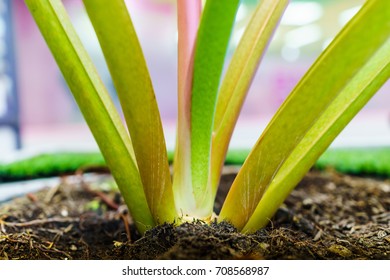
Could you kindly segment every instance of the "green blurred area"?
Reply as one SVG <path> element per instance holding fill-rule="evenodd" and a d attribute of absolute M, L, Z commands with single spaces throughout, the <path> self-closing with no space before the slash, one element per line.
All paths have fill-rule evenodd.
<path fill-rule="evenodd" d="M 58 153 L 54 154 L 44 154 L 27 159 L 8 164 L 0 165 L 0 182 L 7 182 L 47 177 L 69 174 L 73 173 L 80 169 L 92 169 L 100 167 L 105 167 L 105 161 L 100 153 Z M 331 168 L 343 173 L 359 175 L 390 177 L 390 147 L 382 148 L 364 148 L 342 149 L 331 149 L 325 152 L 322 157 L 318 160 L 314 167 L 320 170 Z M 250 150 L 233 150 L 228 153 L 225 163 L 228 165 L 242 165 Z M 172 164 L 173 152 L 168 152 L 169 159 Z"/>
<path fill-rule="evenodd" d="M 381 147 L 379 148 L 348 148 L 330 149 L 323 154 L 316 163 L 314 167 L 319 170 L 322 170 L 330 168 L 342 173 L 349 174 L 367 176 L 371 176 L 390 177 L 390 147 Z M 231 151 L 226 158 L 226 164 L 242 164 L 250 151 Z"/>
<path fill-rule="evenodd" d="M 8 164 L 0 165 L 0 182 L 7 182 L 40 178 L 49 177 L 73 173 L 77 170 L 84 167 L 105 166 L 105 161 L 100 153 L 56 153 L 54 154 L 44 154 L 32 157 L 28 159 L 18 161 Z"/>
<path fill-rule="evenodd" d="M 316 163 L 315 167 L 319 169 L 324 169 L 330 167 L 334 168 L 338 172 L 357 175 L 369 175 L 385 177 L 390 177 L 390 147 L 385 147 L 381 148 L 369 148 L 339 149 L 329 150 L 323 154 L 321 158 Z"/>

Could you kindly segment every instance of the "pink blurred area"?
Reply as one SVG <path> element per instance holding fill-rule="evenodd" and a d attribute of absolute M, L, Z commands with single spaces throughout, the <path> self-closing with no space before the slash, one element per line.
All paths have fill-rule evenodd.
<path fill-rule="evenodd" d="M 59 75 L 58 68 L 47 47 L 23 1 L 14 1 L 13 11 L 14 13 L 14 28 L 18 77 L 19 92 L 20 102 L 19 101 L 21 122 L 23 127 L 31 125 L 47 125 L 54 124 L 65 121 L 68 119 L 72 109 L 72 104 L 68 97 L 66 90 L 61 84 L 61 78 Z"/>
<path fill-rule="evenodd" d="M 22 0 L 15 0 L 13 8 L 15 27 L 15 38 L 22 137 L 24 147 L 32 148 L 53 146 L 54 147 L 96 147 L 93 140 L 61 75 L 27 8 Z M 177 34 L 175 1 L 127 1 L 128 6 L 148 64 L 168 139 L 169 148 L 173 148 L 176 118 L 177 70 Z M 303 55 L 297 62 L 287 62 L 274 53 L 266 55 L 253 83 L 239 121 L 241 133 L 250 133 L 249 137 L 243 136 L 234 138 L 238 146 L 249 146 L 253 144 L 271 117 L 321 50 L 320 49 Z M 112 85 L 95 37 L 90 37 L 92 32 L 80 0 L 65 0 L 63 1 L 80 36 L 97 67 L 107 87 L 112 91 Z M 389 127 L 390 86 L 388 82 L 357 118 L 362 120 L 381 118 L 381 127 Z M 117 102 L 114 93 L 112 98 Z M 360 124 L 354 124 L 358 128 Z"/>
<path fill-rule="evenodd" d="M 22 127 L 33 125 L 52 125 L 83 122 L 58 68 L 41 35 L 23 1 L 14 1 L 15 37 L 16 45 L 21 117 Z M 162 39 L 155 49 L 156 44 L 150 47 L 148 43 L 144 44 L 144 50 L 150 56 L 149 62 L 152 74 L 159 77 L 156 80 L 156 94 L 168 92 L 172 97 L 172 104 L 175 99 L 175 72 L 176 63 L 174 55 L 175 49 L 170 50 L 174 43 L 169 43 L 169 36 L 174 37 L 175 33 L 163 26 L 172 26 L 175 21 L 160 25 L 158 33 L 153 25 L 145 24 L 139 26 L 140 39 L 157 37 Z M 145 8 L 149 13 L 154 14 L 154 23 L 164 21 L 175 13 L 174 6 L 166 4 L 157 5 L 149 1 L 135 1 L 131 8 L 137 11 L 135 19 L 143 16 Z M 74 19 L 82 40 L 85 32 L 83 24 L 85 19 L 80 17 L 85 17 L 80 0 L 67 0 L 63 1 L 69 12 L 72 19 Z M 96 58 L 95 48 L 87 48 L 94 60 L 101 64 L 101 57 Z M 162 112 L 169 117 L 174 117 L 171 109 L 164 111 Z M 162 103 L 168 105 L 166 98 L 160 98 Z M 106 75 L 102 80 L 110 85 Z M 171 35 L 165 34 L 170 31 Z"/>

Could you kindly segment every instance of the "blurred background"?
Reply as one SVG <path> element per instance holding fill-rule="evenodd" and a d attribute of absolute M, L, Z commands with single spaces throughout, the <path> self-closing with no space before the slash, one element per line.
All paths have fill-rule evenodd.
<path fill-rule="evenodd" d="M 11 161 L 18 157 L 50 151 L 87 151 L 98 149 L 48 49 L 22 0 L 0 0 L 0 161 Z M 308 68 L 341 28 L 358 10 L 364 0 L 292 0 L 272 41 L 254 80 L 232 141 L 231 148 L 248 148 L 253 145 L 274 113 Z M 177 47 L 176 0 L 143 0 L 141 1 L 127 1 L 151 74 L 162 117 L 169 150 L 174 148 L 177 99 Z M 335 141 L 333 147 L 355 147 L 388 146 L 390 142 L 390 82 L 387 83 Z M 81 0 L 63 0 L 81 39 L 96 65 L 101 76 L 117 105 L 118 103 L 114 89 L 95 35 L 83 8 Z M 243 0 L 237 16 L 237 21 L 230 45 L 229 56 L 236 47 L 253 10 L 259 0 Z"/>

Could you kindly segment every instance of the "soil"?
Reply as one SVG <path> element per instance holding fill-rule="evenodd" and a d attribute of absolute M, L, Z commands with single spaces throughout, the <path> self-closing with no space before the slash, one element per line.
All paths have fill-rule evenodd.
<path fill-rule="evenodd" d="M 79 180 L 73 181 L 65 176 L 58 187 L 44 190 L 18 198 L 0 206 L 0 259 L 390 259 L 390 181 L 386 179 L 361 177 L 342 175 L 330 170 L 323 172 L 313 170 L 308 173 L 279 210 L 268 226 L 252 235 L 242 235 L 232 226 L 226 223 L 208 225 L 201 222 L 187 223 L 177 226 L 166 224 L 152 229 L 142 236 L 137 233 L 118 192 L 107 187 L 111 179 L 108 175 L 98 186 L 86 184 L 80 175 Z M 218 212 L 235 174 L 234 170 L 224 175 L 215 205 L 215 211 Z"/>

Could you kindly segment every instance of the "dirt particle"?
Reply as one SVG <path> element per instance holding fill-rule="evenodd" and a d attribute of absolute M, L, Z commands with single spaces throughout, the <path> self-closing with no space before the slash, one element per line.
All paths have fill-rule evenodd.
<path fill-rule="evenodd" d="M 69 249 L 73 251 L 77 251 L 78 250 L 77 246 L 76 246 L 73 244 L 72 244 Z"/>
<path fill-rule="evenodd" d="M 263 249 L 261 250 L 266 250 L 271 246 L 268 244 L 263 242 L 259 244 L 259 248 Z"/>
<path fill-rule="evenodd" d="M 123 246 L 125 244 L 123 242 L 115 241 L 114 242 L 114 247 L 118 248 L 119 247 Z"/>
<path fill-rule="evenodd" d="M 67 209 L 62 209 L 60 213 L 62 215 L 60 216 L 67 217 L 68 215 L 69 214 Z"/>
<path fill-rule="evenodd" d="M 313 239 L 313 241 L 317 241 L 320 240 L 323 234 L 323 231 L 321 230 L 319 230 Z"/>
<path fill-rule="evenodd" d="M 379 230 L 377 234 L 378 238 L 380 238 L 381 239 L 387 236 L 387 233 L 385 231 L 381 230 L 380 231 Z"/>
<path fill-rule="evenodd" d="M 390 192 L 390 185 L 385 183 L 383 183 L 382 185 L 381 183 L 381 188 L 383 192 L 388 193 Z"/>
<path fill-rule="evenodd" d="M 330 191 L 331 191 L 335 190 L 337 186 L 336 185 L 335 183 L 331 182 L 330 182 L 326 184 L 325 188 Z"/>
<path fill-rule="evenodd" d="M 346 258 L 351 256 L 352 254 L 352 252 L 348 249 L 345 247 L 341 245 L 333 244 L 328 249 L 330 252 Z"/>

